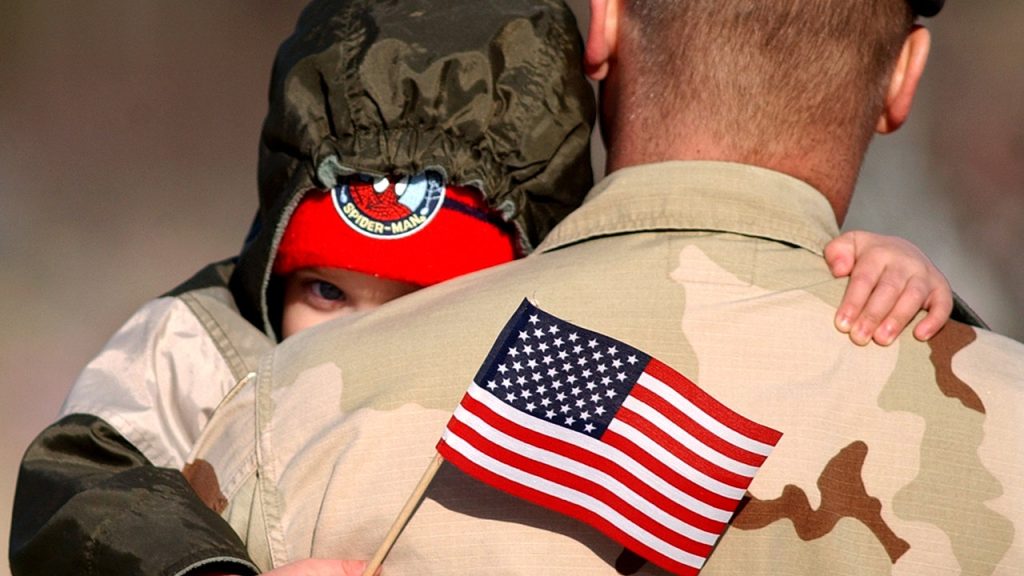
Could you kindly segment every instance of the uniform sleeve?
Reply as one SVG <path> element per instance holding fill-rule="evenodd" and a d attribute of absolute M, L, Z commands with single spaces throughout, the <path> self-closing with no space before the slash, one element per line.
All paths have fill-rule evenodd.
<path fill-rule="evenodd" d="M 11 574 L 154 575 L 200 574 L 209 569 L 227 573 L 256 574 L 258 570 L 246 555 L 245 546 L 226 522 L 202 503 L 178 469 L 156 467 L 105 421 L 90 415 L 69 415 L 45 430 L 28 448 L 20 469 L 15 497 L 10 547 Z"/>

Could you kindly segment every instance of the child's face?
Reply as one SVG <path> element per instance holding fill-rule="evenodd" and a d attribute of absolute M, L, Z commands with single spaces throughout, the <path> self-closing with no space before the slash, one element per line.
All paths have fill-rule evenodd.
<path fill-rule="evenodd" d="M 285 291 L 282 322 L 282 332 L 284 338 L 325 321 L 357 311 L 373 309 L 384 303 L 419 289 L 418 285 L 386 279 L 348 270 L 335 268 L 304 268 L 289 274 L 285 279 Z"/>

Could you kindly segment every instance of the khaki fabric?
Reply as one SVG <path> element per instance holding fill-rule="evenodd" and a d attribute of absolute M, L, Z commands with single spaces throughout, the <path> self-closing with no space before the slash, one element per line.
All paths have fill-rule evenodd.
<path fill-rule="evenodd" d="M 953 321 L 928 344 L 905 335 L 890 347 L 855 347 L 831 323 L 846 282 L 831 277 L 820 253 L 837 230 L 831 210 L 819 192 L 785 175 L 733 163 L 675 162 L 620 170 L 606 178 L 530 257 L 395 300 L 372 314 L 318 326 L 281 344 L 210 422 L 195 454 L 214 465 L 230 503 L 224 514 L 249 542 L 257 563 L 270 568 L 303 557 L 370 558 L 430 460 L 443 428 L 505 321 L 524 297 L 561 318 L 614 337 L 655 356 L 740 413 L 785 433 L 749 489 L 749 497 L 702 571 L 704 575 L 791 574 L 910 574 L 1018 575 L 1024 569 L 1024 345 Z M 490 489 L 445 464 L 385 565 L 386 574 L 661 574 L 589 527 Z"/>

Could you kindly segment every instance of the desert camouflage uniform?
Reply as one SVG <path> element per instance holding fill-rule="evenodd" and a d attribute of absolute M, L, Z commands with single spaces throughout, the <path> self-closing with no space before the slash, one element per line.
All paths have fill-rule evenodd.
<path fill-rule="evenodd" d="M 246 540 L 255 561 L 265 567 L 305 557 L 370 558 L 433 456 L 436 440 L 504 323 L 525 296 L 556 316 L 623 341 L 661 359 L 736 411 L 785 433 L 755 479 L 742 507 L 703 569 L 704 576 L 766 574 L 848 575 L 899 574 L 1020 575 L 1024 566 L 1024 345 L 954 321 L 927 344 L 906 334 L 890 347 L 856 347 L 831 323 L 847 282 L 832 278 L 821 255 L 824 245 L 838 232 L 830 206 L 819 192 L 786 175 L 734 163 L 677 162 L 624 169 L 612 174 L 526 259 L 437 286 L 385 305 L 372 315 L 316 327 L 281 344 L 212 419 L 193 456 L 211 464 L 221 483 L 205 489 L 231 502 L 224 515 Z M 507 496 L 444 465 L 385 565 L 385 574 L 659 574 L 658 570 L 584 524 Z"/>

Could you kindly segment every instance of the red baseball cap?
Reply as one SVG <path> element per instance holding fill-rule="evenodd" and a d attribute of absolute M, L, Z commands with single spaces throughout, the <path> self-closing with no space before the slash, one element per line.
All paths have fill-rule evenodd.
<path fill-rule="evenodd" d="M 312 189 L 306 193 L 291 217 L 278 249 L 274 265 L 274 274 L 285 275 L 302 268 L 327 267 L 346 269 L 388 279 L 427 286 L 464 274 L 510 261 L 521 255 L 514 227 L 488 206 L 480 192 L 470 186 L 447 186 L 439 172 L 428 171 L 412 177 L 388 178 L 353 175 L 331 190 Z"/>

